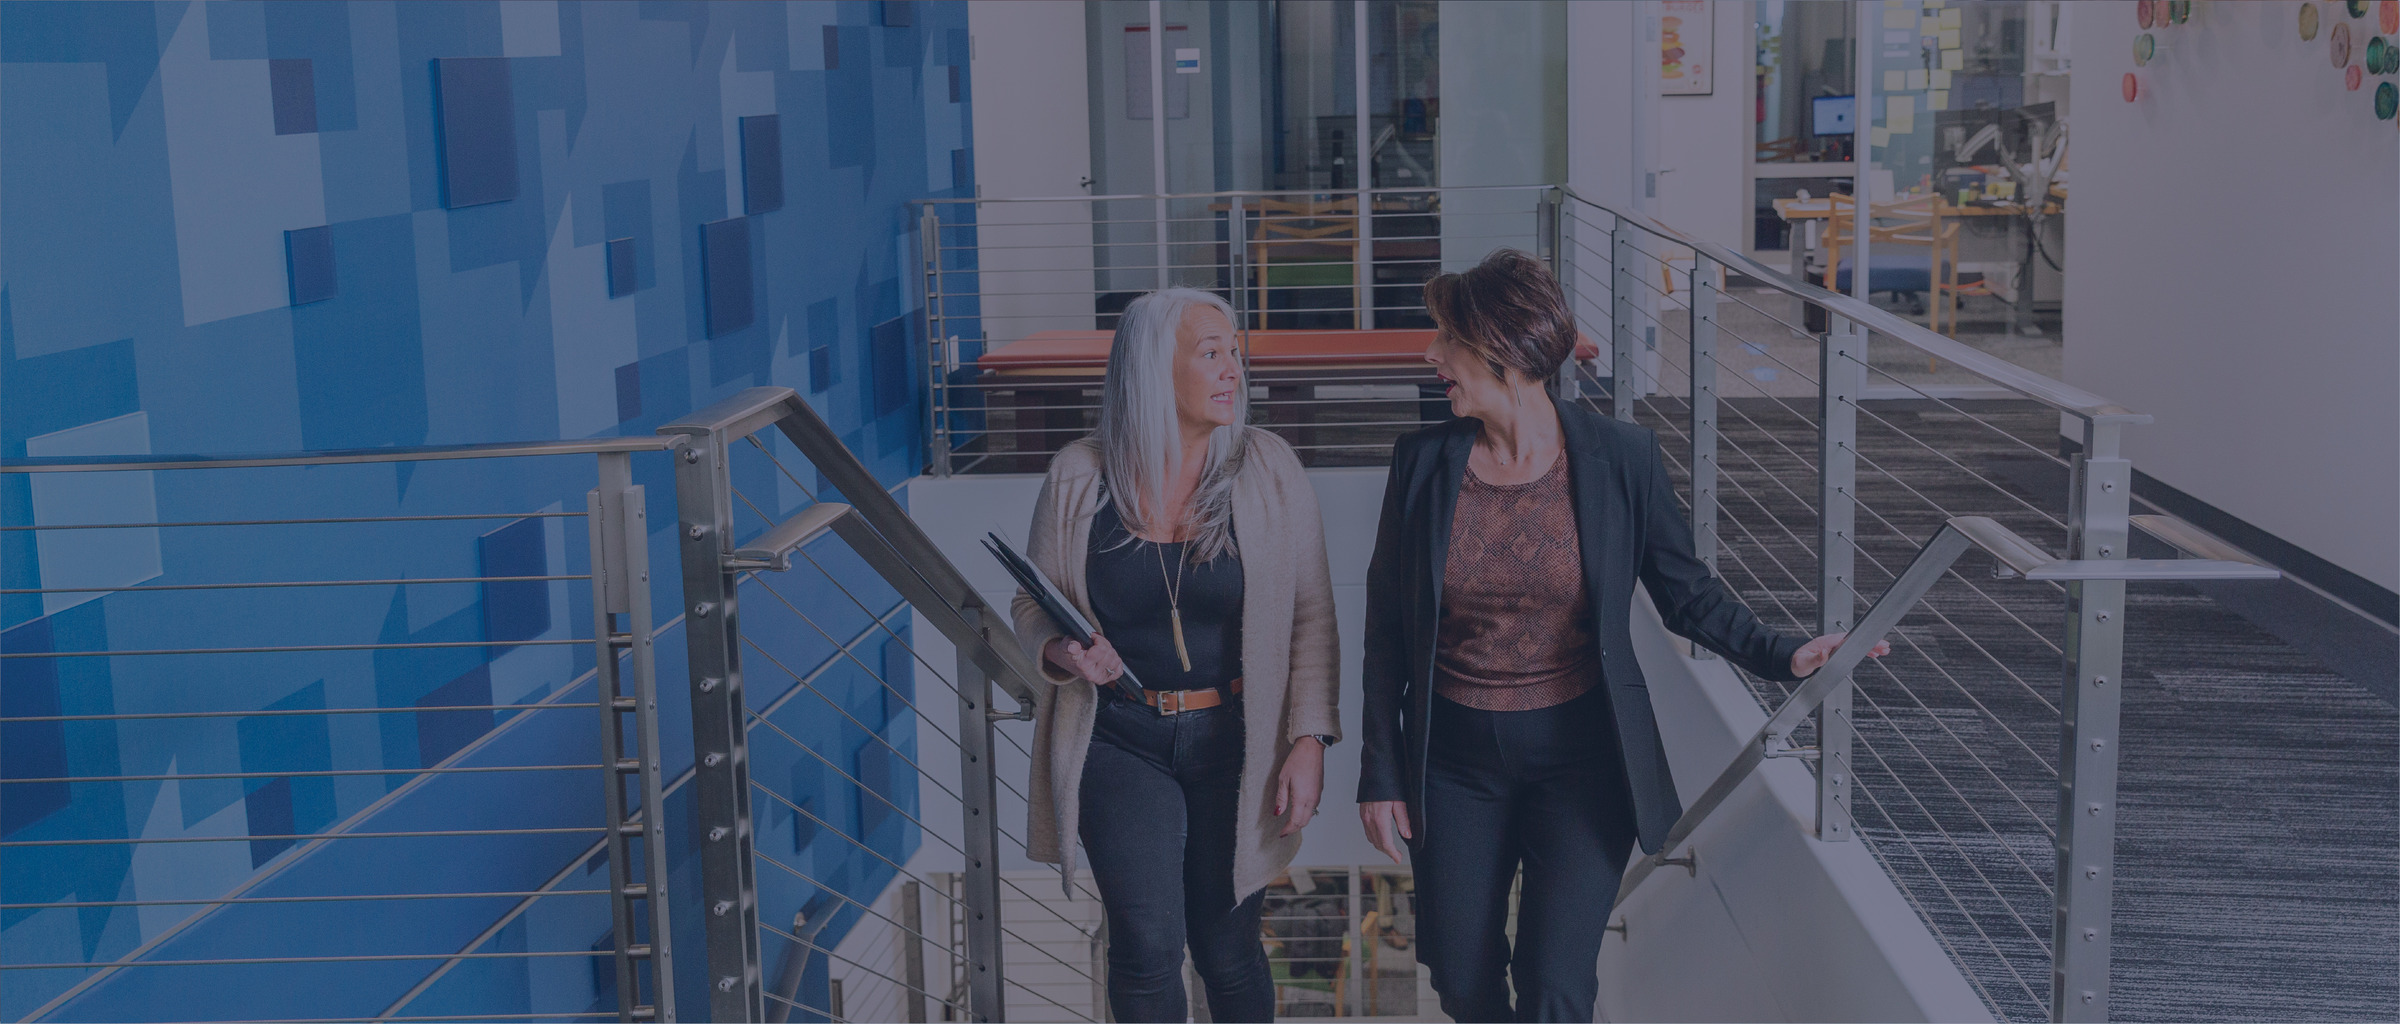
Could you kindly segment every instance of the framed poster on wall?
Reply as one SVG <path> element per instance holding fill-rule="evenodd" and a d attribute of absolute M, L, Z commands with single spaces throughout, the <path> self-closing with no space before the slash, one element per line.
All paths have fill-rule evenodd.
<path fill-rule="evenodd" d="M 1661 0 L 1658 37 L 1660 44 L 1660 95 L 1713 95 L 1713 0 Z"/>

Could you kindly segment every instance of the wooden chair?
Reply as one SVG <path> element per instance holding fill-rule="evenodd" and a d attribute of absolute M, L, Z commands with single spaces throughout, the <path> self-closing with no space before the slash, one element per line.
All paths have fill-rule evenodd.
<path fill-rule="evenodd" d="M 1946 310 L 1950 332 L 1957 329 L 1957 306 L 1961 288 L 1958 271 L 1959 224 L 1955 218 L 1945 218 L 1939 199 L 1929 195 L 1871 205 L 1869 213 L 1869 253 L 1866 291 L 1922 292 L 1928 295 L 1928 326 L 1941 333 Z M 1830 290 L 1846 290 L 1842 275 L 1843 250 L 1852 246 L 1857 222 L 1855 199 L 1838 193 L 1831 196 L 1831 215 L 1826 226 L 1822 285 Z M 1923 250 L 1926 270 L 1919 281 L 1911 258 L 1893 259 L 1886 245 Z"/>
<path fill-rule="evenodd" d="M 1271 275 L 1276 266 L 1345 265 L 1351 268 L 1350 287 L 1353 292 L 1352 327 L 1361 326 L 1358 311 L 1366 306 L 1367 298 L 1356 283 L 1355 267 L 1360 252 L 1357 195 L 1351 194 L 1317 199 L 1290 200 L 1266 198 L 1257 202 L 1247 239 L 1251 280 L 1244 285 L 1254 289 L 1254 329 L 1266 329 Z M 1336 285 L 1301 285 L 1291 287 L 1336 287 Z"/>

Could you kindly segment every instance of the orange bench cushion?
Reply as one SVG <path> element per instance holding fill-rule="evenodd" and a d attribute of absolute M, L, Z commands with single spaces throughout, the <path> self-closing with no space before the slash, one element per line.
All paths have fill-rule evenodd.
<path fill-rule="evenodd" d="M 1258 368 L 1372 366 L 1420 362 L 1435 333 L 1432 329 L 1323 330 L 1284 330 L 1248 331 L 1251 365 Z M 1099 330 L 1054 330 L 1034 333 L 984 354 L 977 363 L 985 371 L 1012 372 L 1105 368 L 1113 333 Z M 1574 356 L 1580 361 L 1597 357 L 1600 348 L 1587 336 L 1580 335 Z"/>

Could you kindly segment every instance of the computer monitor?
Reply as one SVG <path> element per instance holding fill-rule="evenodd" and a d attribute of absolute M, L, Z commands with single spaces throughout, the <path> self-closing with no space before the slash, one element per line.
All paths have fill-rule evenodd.
<path fill-rule="evenodd" d="M 1815 97 L 1812 101 L 1811 118 L 1813 135 L 1820 136 L 1850 135 L 1855 133 L 1856 102 L 1853 95 Z"/>

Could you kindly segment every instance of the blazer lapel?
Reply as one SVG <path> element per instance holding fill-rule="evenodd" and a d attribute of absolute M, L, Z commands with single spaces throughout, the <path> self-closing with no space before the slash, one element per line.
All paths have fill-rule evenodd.
<path fill-rule="evenodd" d="M 1583 573 L 1588 596 L 1594 616 L 1605 616 L 1602 588 L 1608 579 L 1606 562 L 1614 532 L 1609 517 L 1610 456 L 1597 424 L 1590 421 L 1596 414 L 1575 406 L 1561 405 L 1560 410 L 1563 443 L 1569 467 Z"/>
<path fill-rule="evenodd" d="M 1441 456 L 1434 467 L 1434 475 L 1429 482 L 1432 489 L 1431 518 L 1428 529 L 1428 562 L 1434 598 L 1435 622 L 1439 616 L 1439 599 L 1458 497 L 1477 430 L 1474 420 L 1459 420 L 1443 439 Z"/>

